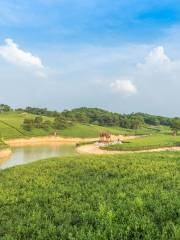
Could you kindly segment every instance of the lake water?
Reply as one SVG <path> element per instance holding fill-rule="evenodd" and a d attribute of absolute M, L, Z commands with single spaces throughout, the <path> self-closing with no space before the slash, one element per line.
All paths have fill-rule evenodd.
<path fill-rule="evenodd" d="M 0 169 L 3 169 L 11 167 L 18 165 L 30 163 L 39 160 L 53 157 L 62 156 L 66 156 L 76 154 L 75 149 L 75 145 L 71 145 L 67 144 L 66 145 L 58 144 L 49 144 L 47 145 L 37 145 L 33 146 L 17 147 L 12 148 L 12 154 L 9 158 L 5 159 L 0 159 Z"/>

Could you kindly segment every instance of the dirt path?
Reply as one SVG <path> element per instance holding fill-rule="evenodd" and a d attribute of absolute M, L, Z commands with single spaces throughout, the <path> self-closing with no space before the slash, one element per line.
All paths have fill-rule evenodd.
<path fill-rule="evenodd" d="M 91 145 L 87 145 L 81 146 L 76 149 L 78 153 L 83 154 L 93 154 L 100 155 L 111 154 L 109 155 L 119 154 L 136 153 L 154 152 L 171 151 L 180 151 L 180 147 L 168 147 L 153 149 L 148 150 L 132 151 L 113 151 L 103 150 L 99 148 L 96 144 L 89 144 Z"/>

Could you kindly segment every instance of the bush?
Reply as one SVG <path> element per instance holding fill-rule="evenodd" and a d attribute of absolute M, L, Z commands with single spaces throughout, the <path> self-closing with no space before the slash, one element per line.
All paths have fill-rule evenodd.
<path fill-rule="evenodd" d="M 27 131 L 31 131 L 33 127 L 34 128 L 42 128 L 46 130 L 50 128 L 52 124 L 51 125 L 51 121 L 47 120 L 43 121 L 43 118 L 40 116 L 41 117 L 37 116 L 39 117 L 35 117 L 35 119 L 30 119 L 28 118 L 24 119 L 24 121 L 22 125 L 23 129 Z"/>
<path fill-rule="evenodd" d="M 64 116 L 60 116 L 56 117 L 54 121 L 53 126 L 55 129 L 62 130 L 68 128 L 70 126 L 72 126 L 72 122 L 67 120 Z"/>

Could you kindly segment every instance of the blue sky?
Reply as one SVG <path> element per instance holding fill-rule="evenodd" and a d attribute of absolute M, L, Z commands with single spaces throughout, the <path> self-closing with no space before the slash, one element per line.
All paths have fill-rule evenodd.
<path fill-rule="evenodd" d="M 124 1 L 115 0 L 111 1 L 107 0 L 64 0 L 33 0 L 29 1 L 15 0 L 7 0 L 0 3 L 1 12 L 1 33 L 2 37 L 6 37 L 7 34 L 21 41 L 29 41 L 31 45 L 45 43 L 59 43 L 88 43 L 101 44 L 106 43 L 111 44 L 116 44 L 120 41 L 151 41 L 155 38 L 159 37 L 163 34 L 163 30 L 179 22 L 179 15 L 180 9 L 178 1 L 154 1 L 138 0 Z"/>
<path fill-rule="evenodd" d="M 119 112 L 134 112 L 139 111 L 172 116 L 180 116 L 178 90 L 180 86 L 180 45 L 179 41 L 180 31 L 180 5 L 178 1 L 172 1 L 121 0 L 33 0 L 29 1 L 17 0 L 1 0 L 0 5 L 0 69 L 1 75 L 0 102 L 4 102 L 17 107 L 30 105 L 46 107 L 59 110 L 81 106 L 100 107 Z"/>

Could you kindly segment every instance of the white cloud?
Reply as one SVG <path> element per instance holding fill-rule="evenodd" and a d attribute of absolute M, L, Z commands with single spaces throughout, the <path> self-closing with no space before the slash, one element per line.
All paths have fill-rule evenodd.
<path fill-rule="evenodd" d="M 169 58 L 168 57 L 165 53 L 164 48 L 163 46 L 159 46 L 155 48 L 148 54 L 148 56 L 146 58 L 146 64 L 165 64 L 170 62 Z"/>
<path fill-rule="evenodd" d="M 23 67 L 29 68 L 34 70 L 37 76 L 44 76 L 45 74 L 43 71 L 45 68 L 42 63 L 41 59 L 38 57 L 33 55 L 32 53 L 24 51 L 21 49 L 19 47 L 13 40 L 8 38 L 9 39 L 5 39 L 5 43 L 4 45 L 0 45 L 0 55 L 3 59 L 12 64 Z"/>
<path fill-rule="evenodd" d="M 137 89 L 135 85 L 129 80 L 117 80 L 113 82 L 110 85 L 110 86 L 114 91 L 119 92 L 125 93 L 128 94 L 133 94 L 137 92 Z"/>
<path fill-rule="evenodd" d="M 156 47 L 150 51 L 150 52 L 145 58 L 145 59 L 144 63 L 138 63 L 137 66 L 137 70 L 140 75 L 144 75 L 144 77 L 147 76 L 153 80 L 157 79 L 158 80 L 157 78 L 161 79 L 162 78 L 163 79 L 165 75 L 165 78 L 167 78 L 169 74 L 171 80 L 172 79 L 177 76 L 179 76 L 180 72 L 180 61 L 178 60 L 171 60 L 166 54 L 163 46 L 158 46 L 160 47 Z"/>
<path fill-rule="evenodd" d="M 145 59 L 144 63 L 140 63 L 136 66 L 142 70 L 145 69 L 150 69 L 154 71 L 157 71 L 158 69 L 162 69 L 166 70 L 172 67 L 172 62 L 166 54 L 163 46 L 159 46 L 154 48 L 153 48 L 145 58 Z"/>

